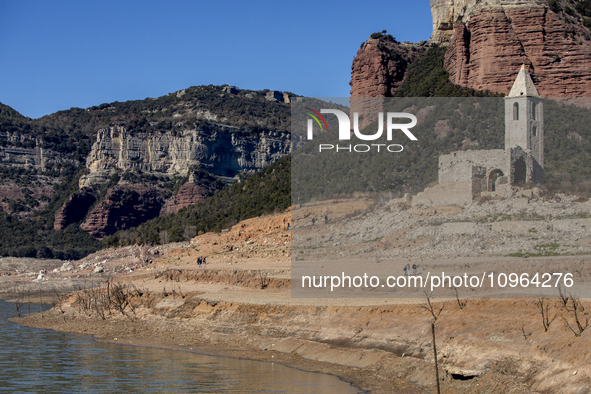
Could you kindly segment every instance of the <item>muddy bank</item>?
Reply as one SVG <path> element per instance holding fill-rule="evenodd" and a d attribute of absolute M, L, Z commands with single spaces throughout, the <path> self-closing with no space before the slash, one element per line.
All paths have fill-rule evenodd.
<path fill-rule="evenodd" d="M 362 389 L 375 393 L 421 393 L 434 391 L 434 366 L 431 344 L 430 313 L 417 305 L 349 306 L 345 305 L 317 306 L 258 304 L 207 300 L 203 294 L 157 294 L 141 291 L 123 313 L 115 308 L 105 313 L 104 319 L 81 307 L 73 295 L 50 311 L 14 320 L 21 324 L 69 332 L 92 335 L 101 340 L 127 344 L 162 347 L 275 362 L 306 370 L 334 374 Z M 464 393 L 498 392 L 509 393 L 584 392 L 589 388 L 588 354 L 573 350 L 580 346 L 588 348 L 587 334 L 576 338 L 556 325 L 551 326 L 552 336 L 545 333 L 529 300 L 469 300 L 462 310 L 452 302 L 445 303 L 437 324 L 440 370 L 443 392 Z M 514 320 L 518 310 L 521 320 Z"/>
<path fill-rule="evenodd" d="M 414 384 L 388 376 L 384 376 L 377 371 L 320 360 L 313 360 L 295 352 L 283 352 L 278 349 L 283 345 L 281 339 L 269 335 L 251 326 L 239 327 L 243 321 L 232 324 L 219 325 L 212 321 L 222 308 L 228 307 L 228 311 L 241 309 L 236 305 L 210 305 L 193 297 L 181 308 L 172 308 L 164 306 L 181 303 L 172 297 L 164 297 L 152 314 L 144 308 L 137 308 L 135 314 L 119 315 L 113 314 L 105 320 L 95 316 L 87 316 L 74 311 L 67 305 L 26 317 L 11 319 L 17 323 L 33 327 L 94 336 L 98 340 L 125 345 L 163 348 L 244 359 L 272 362 L 307 371 L 334 375 L 363 390 L 374 393 L 422 393 L 426 392 Z M 201 318 L 190 320 L 184 317 L 187 308 L 196 304 L 203 310 L 212 308 L 211 313 L 201 312 Z M 318 353 L 322 349 L 315 349 L 307 354 Z M 313 344 L 313 341 L 299 341 L 303 344 Z"/>
<path fill-rule="evenodd" d="M 234 226 L 228 233 L 200 235 L 189 244 L 169 245 L 148 249 L 135 246 L 101 251 L 69 266 L 47 273 L 37 287 L 88 284 L 90 288 L 60 301 L 52 311 L 18 320 L 22 324 L 90 335 L 106 341 L 171 348 L 277 362 L 307 370 L 335 374 L 363 389 L 376 393 L 434 393 L 434 363 L 430 325 L 433 315 L 424 308 L 426 299 L 291 298 L 290 233 L 270 218 L 261 218 Z M 591 391 L 591 308 L 591 301 L 554 298 L 543 300 L 543 315 L 536 299 L 473 299 L 435 303 L 436 312 L 443 308 L 437 319 L 437 341 L 442 393 L 586 393 Z M 447 261 L 424 261 L 425 265 L 470 267 L 501 259 L 498 269 L 502 272 L 535 259 L 506 259 L 498 256 L 458 257 Z M 588 261 L 588 256 L 554 256 L 547 265 L 571 270 Z M 32 275 L 15 275 L 0 279 L 0 284 L 33 282 L 36 270 Z M 123 286 L 129 297 L 117 298 L 117 286 Z M 579 308 L 579 326 L 572 311 L 575 300 Z M 197 266 L 197 257 L 207 256 L 207 266 Z M 110 290 L 111 297 L 103 297 Z"/>

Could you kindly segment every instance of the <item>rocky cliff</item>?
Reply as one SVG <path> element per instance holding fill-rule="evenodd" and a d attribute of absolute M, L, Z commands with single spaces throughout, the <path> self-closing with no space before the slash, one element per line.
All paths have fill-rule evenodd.
<path fill-rule="evenodd" d="M 220 177 L 233 177 L 242 172 L 255 172 L 290 152 L 290 139 L 288 133 L 269 131 L 256 132 L 229 126 L 212 124 L 204 129 L 191 129 L 179 131 L 166 131 L 152 133 L 148 135 L 130 132 L 125 126 L 115 126 L 99 130 L 86 163 L 89 173 L 80 179 L 80 187 L 89 186 L 104 183 L 112 173 L 119 170 L 162 175 L 187 175 L 190 167 L 198 166 Z"/>
<path fill-rule="evenodd" d="M 409 64 L 413 62 L 420 54 L 424 53 L 424 43 L 420 44 L 400 43 L 387 34 L 373 33 L 367 41 L 362 44 L 352 64 L 351 93 L 351 97 L 392 97 L 396 89 L 402 82 Z"/>
<path fill-rule="evenodd" d="M 18 167 L 33 169 L 44 170 L 49 163 L 54 163 L 62 159 L 59 153 L 50 149 L 44 148 L 42 143 L 39 139 L 28 136 L 18 132 L 0 132 L 0 164 L 7 164 Z"/>
<path fill-rule="evenodd" d="M 591 90 L 591 36 L 589 30 L 579 23 L 579 18 L 562 11 L 551 9 L 546 2 L 532 1 L 489 1 L 487 5 L 480 2 L 473 4 L 464 0 L 463 4 L 454 4 L 446 14 L 457 16 L 453 28 L 453 36 L 449 36 L 449 48 L 443 65 L 449 73 L 451 82 L 480 90 L 489 90 L 507 94 L 521 64 L 526 64 L 535 81 L 537 89 L 543 97 L 582 97 L 588 95 Z M 436 30 L 433 37 L 444 42 L 446 38 L 440 30 Z M 445 22 L 439 22 L 439 25 L 450 26 Z"/>
<path fill-rule="evenodd" d="M 363 43 L 358 51 L 351 68 L 351 112 L 358 112 L 360 116 L 359 125 L 361 129 L 372 122 L 363 114 L 371 114 L 376 112 L 376 100 L 363 100 L 363 98 L 386 97 L 392 97 L 404 79 L 408 66 L 419 56 L 425 52 L 426 42 L 415 44 L 397 42 L 391 35 L 379 33 L 373 33 L 367 41 Z"/>
<path fill-rule="evenodd" d="M 5 233 L 11 233 L 0 245 L 0 251 L 21 255 L 33 255 L 48 243 L 56 254 L 58 241 L 45 239 L 53 237 L 74 248 L 59 256 L 78 256 L 83 251 L 76 245 L 97 242 L 71 224 L 81 224 L 80 228 L 99 238 L 136 225 L 162 214 L 173 213 L 215 193 L 226 183 L 232 182 L 239 173 L 253 173 L 276 161 L 291 151 L 289 101 L 293 94 L 288 92 L 242 90 L 234 86 L 194 86 L 162 97 L 134 101 L 107 103 L 85 109 L 73 108 L 36 119 L 27 118 L 0 102 L 0 220 L 7 219 Z M 70 239 L 56 233 L 65 230 Z M 31 220 L 23 226 L 20 220 Z M 32 244 L 24 239 L 35 239 Z M 23 241 L 16 246 L 15 239 Z"/>
<path fill-rule="evenodd" d="M 159 131 L 148 134 L 132 132 L 124 126 L 113 126 L 98 131 L 96 140 L 86 161 L 88 173 L 80 178 L 79 186 L 83 189 L 97 188 L 123 173 L 120 181 L 129 184 L 109 189 L 103 202 L 95 207 L 80 228 L 98 238 L 110 235 L 119 230 L 131 228 L 157 216 L 176 212 L 181 208 L 194 204 L 217 191 L 220 187 L 213 185 L 215 178 L 194 183 L 192 169 L 198 168 L 228 182 L 242 172 L 253 173 L 265 167 L 290 152 L 290 139 L 288 133 L 267 130 L 258 132 L 225 125 L 209 124 L 206 128 Z M 189 176 L 186 183 L 180 186 L 177 193 L 172 195 L 163 182 Z M 68 210 L 68 206 L 78 202 L 70 200 L 62 208 L 56 219 L 56 228 L 62 228 L 64 220 L 61 214 Z M 124 190 L 132 191 L 129 196 Z"/>
<path fill-rule="evenodd" d="M 429 43 L 448 46 L 444 64 L 452 83 L 471 88 L 507 94 L 510 89 L 521 64 L 526 64 L 540 94 L 547 97 L 580 97 L 588 95 L 591 90 L 591 33 L 588 28 L 591 24 L 591 9 L 587 3 L 579 2 L 531 0 L 431 0 L 433 23 L 433 34 Z M 416 48 L 416 44 L 402 44 L 394 50 L 396 54 L 392 59 L 394 45 L 370 38 L 362 46 L 353 62 L 351 82 L 351 97 L 392 97 L 406 75 L 407 66 L 413 61 L 412 52 L 402 48 Z"/>
<path fill-rule="evenodd" d="M 161 214 L 165 215 L 175 213 L 181 209 L 197 203 L 207 197 L 207 190 L 202 186 L 189 182 L 187 182 L 181 186 L 175 197 L 165 203 L 161 210 Z"/>
<path fill-rule="evenodd" d="M 142 223 L 158 216 L 164 203 L 159 192 L 153 188 L 137 185 L 121 185 L 109 189 L 104 200 L 95 206 L 90 213 L 88 217 L 80 227 L 81 229 L 98 238 L 112 234 L 121 229 L 125 229 L 137 226 Z"/>
<path fill-rule="evenodd" d="M 97 200 L 91 188 L 84 187 L 78 192 L 72 194 L 55 215 L 54 224 L 54 230 L 63 230 L 69 225 L 81 221 L 85 216 L 89 209 L 94 203 Z"/>
<path fill-rule="evenodd" d="M 167 200 L 161 210 L 160 215 L 166 215 L 176 213 L 181 209 L 187 207 L 215 194 L 224 187 L 224 182 L 202 169 L 193 170 L 192 167 L 186 183 L 182 184 L 175 195 Z"/>

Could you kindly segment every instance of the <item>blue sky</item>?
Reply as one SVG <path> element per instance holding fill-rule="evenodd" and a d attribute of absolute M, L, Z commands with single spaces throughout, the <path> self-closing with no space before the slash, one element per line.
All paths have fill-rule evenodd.
<path fill-rule="evenodd" d="M 386 30 L 400 41 L 416 42 L 429 39 L 432 29 L 429 1 L 375 0 L 371 2 L 349 1 L 163 1 L 28 1 L 0 0 L 0 102 L 12 107 L 24 115 L 34 118 L 72 107 L 87 107 L 107 102 L 132 100 L 159 96 L 191 86 L 226 84 L 252 90 L 269 89 L 287 91 L 302 95 L 321 97 L 343 97 L 349 95 L 350 66 L 359 47 L 372 32 Z"/>

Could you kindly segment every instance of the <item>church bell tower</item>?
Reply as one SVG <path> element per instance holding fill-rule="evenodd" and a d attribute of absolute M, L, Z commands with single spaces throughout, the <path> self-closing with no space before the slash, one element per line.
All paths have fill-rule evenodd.
<path fill-rule="evenodd" d="M 527 167 L 527 175 L 522 181 L 543 183 L 543 172 L 544 154 L 543 137 L 544 133 L 543 126 L 543 103 L 525 65 L 522 65 L 509 94 L 505 99 L 505 150 L 509 153 L 519 146 L 530 159 Z M 521 175 L 515 175 L 514 179 L 521 179 Z M 512 168 L 515 168 L 512 161 Z"/>

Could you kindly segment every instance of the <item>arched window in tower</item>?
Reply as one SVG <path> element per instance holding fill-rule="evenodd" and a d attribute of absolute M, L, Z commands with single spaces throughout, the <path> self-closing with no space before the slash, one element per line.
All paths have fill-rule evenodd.
<path fill-rule="evenodd" d="M 513 120 L 519 120 L 519 105 L 518 103 L 514 103 L 513 106 Z"/>
<path fill-rule="evenodd" d="M 537 103 L 533 102 L 535 103 L 532 103 L 532 119 L 535 120 L 537 119 Z M 534 134 L 535 136 L 535 131 Z"/>
<path fill-rule="evenodd" d="M 537 135 L 537 128 L 538 127 L 534 126 L 532 128 L 532 135 L 535 136 Z"/>

